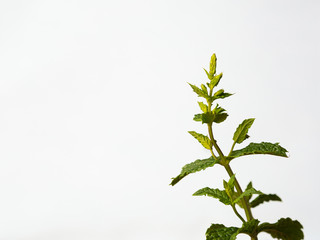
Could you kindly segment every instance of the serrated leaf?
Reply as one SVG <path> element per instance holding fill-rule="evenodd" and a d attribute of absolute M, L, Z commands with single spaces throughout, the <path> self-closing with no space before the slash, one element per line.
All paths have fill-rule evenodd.
<path fill-rule="evenodd" d="M 230 205 L 231 203 L 231 202 L 226 192 L 227 191 L 216 189 L 212 189 L 208 187 L 204 188 L 203 188 L 194 193 L 193 196 L 207 196 L 212 197 L 218 199 L 218 200 L 226 205 Z"/>
<path fill-rule="evenodd" d="M 253 188 L 248 188 L 250 189 L 247 189 L 238 197 L 233 201 L 234 204 L 240 201 L 242 198 L 250 196 L 254 194 L 263 194 L 262 192 L 257 190 Z"/>
<path fill-rule="evenodd" d="M 207 229 L 206 234 L 206 240 L 230 240 L 230 239 L 234 233 L 235 233 L 239 230 L 238 229 L 237 227 L 226 227 L 222 224 L 213 224 Z"/>
<path fill-rule="evenodd" d="M 253 123 L 255 119 L 253 118 L 249 119 L 247 119 L 242 122 L 238 127 L 235 132 L 233 138 L 234 142 L 241 144 L 244 140 L 248 138 L 248 136 L 247 134 L 249 129 Z"/>
<path fill-rule="evenodd" d="M 275 194 L 264 194 L 257 196 L 255 199 L 250 202 L 250 206 L 253 208 L 265 202 L 272 201 L 282 201 L 280 197 L 279 197 Z"/>
<path fill-rule="evenodd" d="M 210 72 L 209 70 L 210 75 L 214 75 L 216 72 L 216 67 L 217 59 L 215 54 L 213 54 L 211 58 L 210 65 Z"/>
<path fill-rule="evenodd" d="M 261 154 L 265 154 L 283 157 L 288 157 L 286 153 L 287 153 L 287 150 L 279 145 L 279 143 L 275 143 L 275 144 L 267 142 L 262 142 L 260 143 L 251 143 L 246 147 L 242 149 L 231 151 L 233 152 L 229 155 L 230 159 L 232 159 L 243 156 L 248 155 Z"/>
<path fill-rule="evenodd" d="M 188 83 L 196 94 L 200 97 L 203 97 L 207 99 L 209 97 L 208 94 L 207 94 L 201 89 L 196 86 L 189 83 Z"/>
<path fill-rule="evenodd" d="M 212 157 L 205 159 L 199 159 L 191 163 L 187 164 L 182 168 L 181 172 L 177 177 L 173 178 L 172 182 L 169 184 L 173 186 L 176 184 L 185 177 L 190 174 L 193 173 L 203 170 L 204 170 L 209 167 L 212 167 L 218 162 Z"/>
<path fill-rule="evenodd" d="M 212 144 L 210 140 L 207 136 L 204 135 L 193 131 L 189 131 L 190 134 L 202 144 L 204 148 L 211 150 L 212 146 Z"/>
<path fill-rule="evenodd" d="M 302 230 L 303 226 L 296 220 L 293 221 L 292 219 L 288 218 L 282 218 L 277 221 L 277 222 L 272 224 L 270 223 L 262 223 L 258 228 L 258 232 L 264 232 L 268 233 L 274 238 L 285 240 L 300 240 L 304 239 L 304 235 Z"/>
<path fill-rule="evenodd" d="M 208 112 L 208 106 L 202 102 L 198 102 L 198 104 L 200 108 L 204 113 Z"/>
<path fill-rule="evenodd" d="M 227 111 L 221 107 L 220 108 L 218 104 L 217 104 L 215 108 L 212 110 L 213 116 L 214 114 L 213 122 L 218 123 L 220 123 L 224 121 L 228 116 L 228 114 L 224 112 Z"/>

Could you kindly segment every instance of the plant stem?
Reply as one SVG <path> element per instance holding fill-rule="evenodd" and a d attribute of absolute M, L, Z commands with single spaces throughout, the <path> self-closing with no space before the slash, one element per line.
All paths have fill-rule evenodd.
<path fill-rule="evenodd" d="M 246 222 L 243 218 L 238 212 L 234 204 L 230 205 L 232 206 L 234 213 L 238 216 L 240 220 L 244 223 Z"/>
<path fill-rule="evenodd" d="M 230 156 L 235 146 L 236 142 L 235 140 L 231 148 L 230 152 L 228 156 Z"/>
<path fill-rule="evenodd" d="M 242 204 L 244 208 L 246 216 L 248 221 L 253 219 L 253 218 L 250 206 L 249 207 L 248 199 L 245 197 L 241 199 Z M 243 192 L 240 185 L 235 177 L 235 186 L 239 194 L 242 194 Z M 234 175 L 234 174 L 229 164 L 228 163 L 225 167 L 225 168 L 228 173 L 228 174 L 230 177 Z"/>
<path fill-rule="evenodd" d="M 214 159 L 218 162 L 218 159 L 215 155 L 211 147 L 210 151 Z"/>
<path fill-rule="evenodd" d="M 221 150 L 213 136 L 212 123 L 211 124 L 207 124 L 208 126 L 209 137 L 214 147 L 218 153 L 220 157 L 220 164 L 224 166 L 229 176 L 232 177 L 234 174 L 229 164 L 229 163 Z M 251 210 L 247 197 L 243 197 L 241 200 L 246 216 L 248 222 L 249 221 L 253 219 L 253 218 Z M 238 193 L 240 194 L 244 193 L 243 192 L 239 183 L 235 176 L 235 187 Z M 212 105 L 210 101 L 208 101 L 208 110 L 211 111 L 211 107 Z M 232 150 L 235 144 L 234 142 Z M 214 154 L 213 157 L 215 158 Z"/>

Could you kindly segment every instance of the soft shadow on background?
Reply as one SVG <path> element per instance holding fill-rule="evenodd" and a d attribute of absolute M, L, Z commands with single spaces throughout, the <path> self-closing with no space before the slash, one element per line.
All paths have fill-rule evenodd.
<path fill-rule="evenodd" d="M 66 239 L 89 240 L 111 239 L 116 240 L 152 240 L 205 239 L 204 232 L 213 222 L 221 222 L 228 226 L 241 224 L 230 209 L 223 206 L 216 200 L 191 196 L 198 188 L 207 187 L 222 187 L 222 178 L 228 178 L 223 169 L 218 167 L 190 176 L 174 187 L 169 186 L 170 178 L 176 176 L 184 164 L 209 155 L 186 131 L 193 130 L 205 132 L 205 127 L 191 120 L 198 111 L 197 98 L 186 82 L 197 84 L 207 79 L 202 67 L 208 68 L 211 53 L 216 52 L 218 59 L 218 72 L 225 73 L 220 86 L 235 95 L 221 102 L 230 115 L 227 121 L 215 128 L 215 133 L 224 151 L 232 145 L 232 133 L 244 118 L 255 117 L 256 121 L 250 131 L 251 141 L 279 142 L 290 151 L 290 159 L 262 156 L 235 160 L 232 166 L 241 184 L 246 185 L 251 179 L 256 188 L 267 193 L 276 193 L 283 199 L 283 203 L 267 203 L 252 213 L 262 221 L 275 221 L 283 216 L 297 219 L 303 224 L 306 239 L 317 239 L 319 208 L 316 202 L 319 198 L 318 147 L 320 130 L 319 95 L 319 23 L 319 1 L 215 1 L 145 1 L 72 1 L 59 1 L 1 1 L 0 6 L 0 225 L 0 240 L 62 240 Z M 260 240 L 270 239 L 269 235 L 261 235 Z"/>

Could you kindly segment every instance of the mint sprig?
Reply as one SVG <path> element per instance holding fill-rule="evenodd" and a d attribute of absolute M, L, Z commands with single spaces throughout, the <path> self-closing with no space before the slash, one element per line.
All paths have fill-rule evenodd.
<path fill-rule="evenodd" d="M 195 196 L 206 196 L 217 199 L 223 204 L 231 206 L 236 216 L 242 221 L 242 227 L 227 227 L 222 224 L 213 224 L 207 229 L 206 236 L 206 240 L 235 240 L 240 233 L 249 235 L 252 240 L 258 240 L 258 233 L 263 232 L 268 233 L 274 238 L 285 240 L 302 240 L 304 237 L 302 226 L 297 220 L 293 220 L 289 218 L 281 218 L 275 223 L 262 223 L 253 217 L 252 209 L 266 202 L 273 201 L 282 201 L 276 194 L 265 194 L 254 188 L 251 181 L 243 192 L 242 189 L 230 165 L 233 159 L 249 155 L 255 155 L 264 154 L 287 158 L 287 150 L 278 143 L 263 142 L 257 143 L 251 143 L 245 147 L 235 150 L 234 149 L 237 144 L 242 144 L 245 140 L 249 138 L 248 132 L 256 119 L 250 118 L 243 120 L 236 129 L 232 138 L 233 143 L 227 156 L 223 153 L 214 136 L 214 124 L 219 124 L 225 121 L 228 116 L 226 110 L 217 104 L 213 105 L 214 101 L 220 101 L 233 95 L 222 89 L 214 91 L 221 81 L 223 74 L 216 74 L 217 64 L 217 59 L 214 53 L 211 58 L 208 71 L 204 69 L 209 81 L 201 84 L 199 87 L 193 84 L 188 83 L 197 96 L 206 100 L 198 102 L 201 112 L 195 115 L 193 119 L 206 125 L 208 133 L 204 134 L 193 131 L 188 131 L 204 148 L 210 151 L 211 156 L 206 159 L 199 159 L 184 166 L 179 175 L 172 179 L 170 185 L 174 186 L 184 178 L 192 173 L 200 172 L 216 165 L 220 165 L 224 167 L 230 177 L 228 181 L 223 180 L 223 189 L 220 189 L 207 187 L 200 189 L 193 194 Z M 244 210 L 245 218 L 238 212 L 237 207 Z"/>

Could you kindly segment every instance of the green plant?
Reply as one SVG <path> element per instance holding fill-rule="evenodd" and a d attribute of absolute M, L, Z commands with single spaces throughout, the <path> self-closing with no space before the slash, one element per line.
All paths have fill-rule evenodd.
<path fill-rule="evenodd" d="M 302 226 L 298 221 L 287 218 L 281 218 L 275 223 L 262 223 L 252 215 L 252 209 L 265 202 L 270 201 L 282 201 L 276 194 L 265 194 L 253 188 L 252 182 L 249 183 L 244 192 L 242 189 L 235 175 L 230 166 L 230 162 L 234 159 L 242 156 L 258 154 L 267 154 L 282 157 L 287 157 L 287 150 L 276 143 L 263 142 L 259 143 L 251 143 L 242 149 L 234 150 L 235 144 L 240 144 L 249 138 L 248 131 L 255 120 L 252 118 L 244 120 L 238 127 L 233 136 L 233 143 L 228 156 L 223 153 L 216 140 L 213 133 L 213 123 L 218 124 L 224 121 L 228 116 L 225 109 L 216 104 L 213 108 L 213 102 L 219 99 L 223 99 L 232 95 L 221 89 L 214 93 L 214 89 L 219 83 L 222 77 L 222 73 L 216 75 L 216 67 L 217 59 L 214 53 L 211 58 L 209 73 L 206 69 L 205 71 L 209 81 L 199 87 L 189 84 L 198 97 L 204 98 L 206 102 L 198 102 L 200 108 L 202 113 L 194 115 L 194 120 L 207 125 L 208 131 L 208 136 L 192 131 L 188 132 L 201 143 L 203 147 L 210 151 L 211 155 L 209 158 L 195 161 L 184 166 L 180 174 L 171 180 L 172 187 L 189 174 L 204 170 L 217 164 L 222 165 L 225 169 L 230 177 L 228 181 L 223 180 L 223 190 L 208 187 L 200 189 L 193 194 L 195 196 L 207 196 L 215 198 L 226 205 L 230 205 L 236 215 L 242 222 L 242 227 L 227 227 L 222 224 L 212 224 L 206 232 L 206 240 L 234 240 L 238 234 L 243 233 L 249 235 L 252 240 L 257 240 L 259 232 L 264 232 L 268 233 L 274 238 L 286 240 L 300 240 L 304 238 L 302 230 Z M 245 213 L 246 219 L 238 212 L 237 207 L 242 208 Z M 253 195 L 257 196 L 252 199 Z"/>

